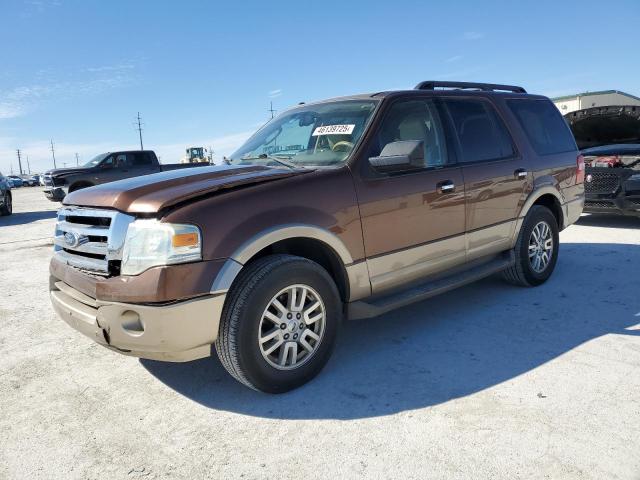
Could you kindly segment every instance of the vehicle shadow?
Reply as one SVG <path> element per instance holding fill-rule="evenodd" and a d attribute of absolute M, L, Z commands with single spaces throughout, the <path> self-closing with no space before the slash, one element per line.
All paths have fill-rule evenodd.
<path fill-rule="evenodd" d="M 582 215 L 576 223 L 577 225 L 610 228 L 636 229 L 640 229 L 640 217 L 609 215 L 587 214 L 589 215 Z"/>
<path fill-rule="evenodd" d="M 183 364 L 175 364 L 141 360 L 142 365 L 158 379 L 185 396 L 209 408 L 262 417 L 282 419 L 351 419 L 381 416 L 438 404 L 486 389 L 530 371 L 588 341 L 607 334 L 640 335 L 640 330 L 631 329 L 640 322 L 640 278 L 636 275 L 640 260 L 640 246 L 625 244 L 568 244 L 564 243 L 555 274 L 546 284 L 537 288 L 517 288 L 504 283 L 498 278 L 491 278 L 378 318 L 345 323 L 333 357 L 320 375 L 307 385 L 283 395 L 267 395 L 250 390 L 231 378 L 215 357 Z"/>
<path fill-rule="evenodd" d="M 19 212 L 14 212 L 13 215 L 0 217 L 0 227 L 5 226 L 13 226 L 26 224 L 45 219 L 52 219 L 56 217 L 56 210 L 51 210 L 49 211 Z"/>

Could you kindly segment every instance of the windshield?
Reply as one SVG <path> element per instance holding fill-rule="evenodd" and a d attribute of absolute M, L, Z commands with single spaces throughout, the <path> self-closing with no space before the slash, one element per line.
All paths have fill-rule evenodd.
<path fill-rule="evenodd" d="M 88 162 L 87 163 L 82 166 L 84 167 L 92 167 L 96 166 L 108 155 L 110 155 L 108 153 L 104 153 L 96 156 Z"/>
<path fill-rule="evenodd" d="M 299 166 L 329 166 L 341 164 L 347 160 L 363 133 L 377 104 L 377 101 L 337 101 L 300 107 L 282 114 L 264 126 L 230 157 L 231 164 L 255 164 Z"/>

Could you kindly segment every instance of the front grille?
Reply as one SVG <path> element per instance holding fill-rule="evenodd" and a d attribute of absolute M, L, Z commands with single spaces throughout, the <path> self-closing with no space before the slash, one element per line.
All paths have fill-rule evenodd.
<path fill-rule="evenodd" d="M 44 178 L 44 185 L 47 186 L 53 186 L 52 178 L 51 175 L 45 175 Z"/>
<path fill-rule="evenodd" d="M 95 209 L 76 207 L 64 207 L 58 211 L 54 242 L 54 256 L 61 261 L 69 265 L 91 273 L 106 276 L 118 275 L 122 256 L 122 250 L 128 226 L 135 217 L 111 210 Z"/>
<path fill-rule="evenodd" d="M 595 172 L 587 172 L 587 181 L 585 181 L 585 193 L 591 193 L 610 194 L 616 192 L 620 184 L 620 177 L 617 173 Z M 590 177 L 591 181 L 588 181 Z"/>
<path fill-rule="evenodd" d="M 585 201 L 585 208 L 616 208 L 616 206 L 614 203 L 605 201 Z"/>

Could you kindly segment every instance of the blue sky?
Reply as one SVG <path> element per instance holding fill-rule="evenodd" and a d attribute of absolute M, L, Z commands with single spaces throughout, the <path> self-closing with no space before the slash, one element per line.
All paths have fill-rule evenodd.
<path fill-rule="evenodd" d="M 0 0 L 0 171 L 17 170 L 16 148 L 28 155 L 32 170 L 41 171 L 52 166 L 48 140 L 54 139 L 58 164 L 75 165 L 75 151 L 85 161 L 103 151 L 137 147 L 134 119 L 139 110 L 143 118 L 145 148 L 155 149 L 164 163 L 177 162 L 186 146 L 213 145 L 217 156 L 230 153 L 267 118 L 270 100 L 279 112 L 299 102 L 354 93 L 411 87 L 425 79 L 481 81 L 520 84 L 532 92 L 555 96 L 589 90 L 618 89 L 640 96 L 638 34 L 633 26 L 640 24 L 639 0 L 598 2 L 520 1 L 447 2 L 403 1 L 263 1 L 259 2 L 44 0 Z"/>

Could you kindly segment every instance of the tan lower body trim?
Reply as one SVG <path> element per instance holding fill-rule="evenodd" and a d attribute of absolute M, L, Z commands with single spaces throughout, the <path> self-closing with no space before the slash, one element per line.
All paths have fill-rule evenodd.
<path fill-rule="evenodd" d="M 466 261 L 472 261 L 485 256 L 501 252 L 512 248 L 512 240 L 516 224 L 516 220 L 512 220 L 473 231 L 466 234 L 466 248 L 467 252 Z"/>
<path fill-rule="evenodd" d="M 217 339 L 219 322 L 226 295 L 208 296 L 168 305 L 156 306 L 95 301 L 87 302 L 84 297 L 74 294 L 69 288 L 50 291 L 52 304 L 57 314 L 72 327 L 100 344 L 124 354 L 152 359 L 179 362 L 192 360 L 210 355 L 211 345 Z"/>
<path fill-rule="evenodd" d="M 372 293 L 376 294 L 430 275 L 455 267 L 465 261 L 465 238 L 463 234 L 453 237 L 370 259 L 366 260 L 371 278 Z"/>
<path fill-rule="evenodd" d="M 371 284 L 369 276 L 369 272 L 366 260 L 346 266 L 345 268 L 349 284 L 349 297 L 348 301 L 352 302 L 367 297 L 371 295 Z"/>

